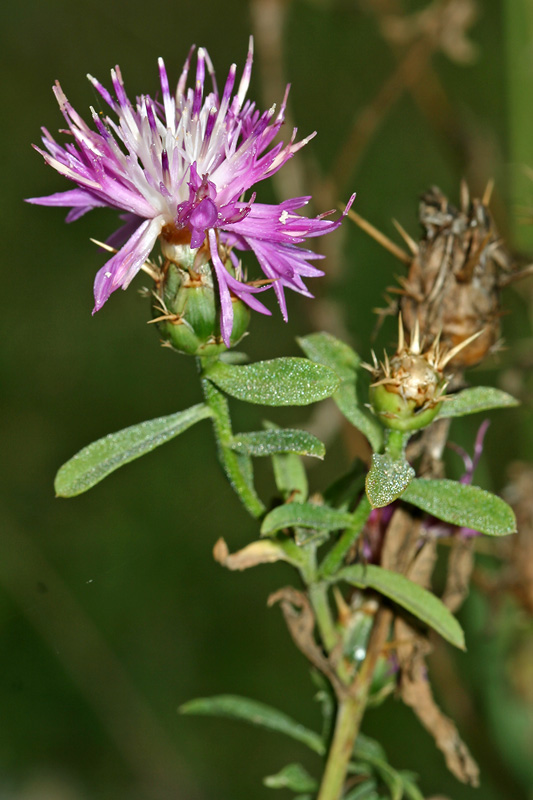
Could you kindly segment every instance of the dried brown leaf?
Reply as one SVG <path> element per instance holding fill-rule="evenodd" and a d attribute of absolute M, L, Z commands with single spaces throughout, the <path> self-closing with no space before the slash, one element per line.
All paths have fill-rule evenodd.
<path fill-rule="evenodd" d="M 286 554 L 281 547 L 268 540 L 253 542 L 237 552 L 230 554 L 225 539 L 221 538 L 215 544 L 213 551 L 213 556 L 216 561 L 231 570 L 244 570 L 256 566 L 260 564 L 271 563 L 281 560 L 287 560 Z"/>
<path fill-rule="evenodd" d="M 406 510 L 398 508 L 394 513 L 387 529 L 381 560 L 381 566 L 389 570 L 405 574 L 413 560 L 419 547 L 420 535 L 420 521 L 414 520 Z"/>
<path fill-rule="evenodd" d="M 398 642 L 397 653 L 400 666 L 400 693 L 403 701 L 412 708 L 419 720 L 434 739 L 437 746 L 443 754 L 448 768 L 460 781 L 475 786 L 479 786 L 479 768 L 461 738 L 453 721 L 442 712 L 435 702 L 427 676 L 427 668 L 424 660 L 430 647 L 426 639 L 417 635 L 410 626 L 401 619 L 395 621 L 395 636 Z"/>
<path fill-rule="evenodd" d="M 445 605 L 454 613 L 459 609 L 469 593 L 470 581 L 474 565 L 473 546 L 474 539 L 467 539 L 457 536 L 454 539 L 448 561 L 448 569 L 445 589 L 442 598 Z"/>
<path fill-rule="evenodd" d="M 292 639 L 298 648 L 313 665 L 325 675 L 332 684 L 339 696 L 345 692 L 346 688 L 339 679 L 332 665 L 317 644 L 314 636 L 315 618 L 309 601 L 306 595 L 289 586 L 285 587 L 270 595 L 267 602 L 269 607 L 279 602 Z"/>

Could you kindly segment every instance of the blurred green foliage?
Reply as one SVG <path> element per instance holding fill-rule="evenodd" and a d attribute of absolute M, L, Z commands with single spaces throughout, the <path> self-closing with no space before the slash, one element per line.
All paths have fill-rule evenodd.
<path fill-rule="evenodd" d="M 213 544 L 222 535 L 233 550 L 247 543 L 256 531 L 218 470 L 209 426 L 198 426 L 73 501 L 53 498 L 55 470 L 79 448 L 107 433 L 200 402 L 194 362 L 159 347 L 146 302 L 137 296 L 140 276 L 127 293 L 117 292 L 101 312 L 91 318 L 93 278 L 103 259 L 88 237 L 103 239 L 116 227 L 115 214 L 97 211 L 67 227 L 61 210 L 25 206 L 21 199 L 68 188 L 30 148 L 44 123 L 53 133 L 63 123 L 50 89 L 56 78 L 82 115 L 97 98 L 84 76 L 89 71 L 105 83 L 111 66 L 120 63 L 130 95 L 157 89 L 157 57 L 162 54 L 175 81 L 191 42 L 206 45 L 222 82 L 231 62 L 243 63 L 252 26 L 248 1 L 181 2 L 22 0 L 3 9 L 0 29 L 3 106 L 1 215 L 4 231 L 0 364 L 3 388 L 0 421 L 4 472 L 0 505 L 0 617 L 1 667 L 0 795 L 23 799 L 234 800 L 270 797 L 260 778 L 292 759 L 313 770 L 313 760 L 295 744 L 224 721 L 179 717 L 176 708 L 192 697 L 235 691 L 274 705 L 312 727 L 319 724 L 304 661 L 295 653 L 278 611 L 265 609 L 265 597 L 289 578 L 283 565 L 237 575 L 224 572 L 210 557 Z M 415 236 L 418 194 L 434 183 L 457 202 L 460 178 L 466 175 L 474 193 L 481 194 L 489 177 L 497 179 L 493 207 L 500 232 L 515 230 L 511 173 L 523 162 L 533 169 L 530 99 L 512 78 L 517 53 L 523 53 L 521 87 L 531 86 L 531 31 L 510 18 L 522 2 L 490 0 L 469 34 L 477 49 L 477 60 L 464 67 L 437 53 L 430 63 L 452 114 L 440 126 L 426 116 L 409 92 L 403 92 L 383 117 L 346 182 L 342 202 L 356 189 L 356 210 L 394 238 L 393 217 Z M 456 658 L 472 708 L 459 723 L 482 769 L 481 792 L 460 786 L 445 770 L 441 756 L 408 710 L 393 701 L 368 714 L 364 730 L 382 741 L 394 765 L 421 773 L 424 792 L 460 800 L 526 798 L 532 774 L 501 735 L 511 696 L 515 731 L 531 723 L 505 669 L 507 655 L 516 642 L 498 634 L 496 625 L 509 626 L 509 615 L 491 614 L 480 596 L 463 611 L 469 652 Z M 371 102 L 395 68 L 395 56 L 382 37 L 370 2 L 296 0 L 287 7 L 284 66 L 291 88 L 292 112 L 301 134 L 320 133 L 307 148 L 317 171 L 330 169 L 356 115 Z M 343 308 L 347 329 L 359 353 L 368 358 L 374 309 L 401 266 L 347 220 L 343 264 L 328 289 Z M 529 407 L 497 413 L 487 440 L 487 463 L 478 473 L 481 484 L 492 490 L 502 488 L 506 460 L 529 457 L 533 439 Z M 245 349 L 256 359 L 299 354 L 293 337 L 311 332 L 310 301 L 292 296 L 288 326 L 277 317 L 255 318 Z M 531 290 L 524 286 L 506 296 L 512 312 L 503 322 L 510 349 L 499 363 L 516 380 L 513 340 L 529 341 Z M 347 462 L 342 444 L 336 442 L 315 472 L 317 484 L 338 474 Z M 242 430 L 259 429 L 262 410 L 242 406 L 236 418 Z M 477 422 L 454 421 L 453 438 L 471 449 Z M 268 415 L 289 425 L 305 418 L 302 410 Z M 533 207 L 533 183 L 521 185 L 519 201 Z M 522 642 L 531 632 L 531 621 L 518 624 L 509 627 Z M 496 383 L 498 375 L 471 375 L 473 382 Z M 386 324 L 380 341 L 393 340 L 395 332 Z M 251 95 L 262 91 L 256 70 Z M 273 189 L 265 186 L 260 199 L 271 199 Z M 407 11 L 425 4 L 404 2 Z"/>

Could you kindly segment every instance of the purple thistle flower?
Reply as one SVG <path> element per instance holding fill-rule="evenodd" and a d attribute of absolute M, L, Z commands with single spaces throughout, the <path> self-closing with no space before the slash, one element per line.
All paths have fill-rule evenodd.
<path fill-rule="evenodd" d="M 219 94 L 212 64 L 206 50 L 199 47 L 194 88 L 186 87 L 194 47 L 189 52 L 175 94 L 171 94 L 163 59 L 158 60 L 162 99 L 156 101 L 146 94 L 136 99 L 135 107 L 128 99 L 118 65 L 111 73 L 114 97 L 94 78 L 87 77 L 116 116 L 116 120 L 91 110 L 94 128 L 90 128 L 69 103 L 58 82 L 53 89 L 68 126 L 71 141 L 60 146 L 45 128 L 43 132 L 44 151 L 36 147 L 47 163 L 76 184 L 77 188 L 28 201 L 42 205 L 71 207 L 66 219 L 69 223 L 96 207 L 111 207 L 121 211 L 124 224 L 107 242 L 119 250 L 97 273 L 94 286 L 95 313 L 118 287 L 126 288 L 148 258 L 159 237 L 163 254 L 172 260 L 183 244 L 194 250 L 203 246 L 208 248 L 218 284 L 221 307 L 221 333 L 228 346 L 233 323 L 232 293 L 258 312 L 271 314 L 255 295 L 273 285 L 285 321 L 287 316 L 284 288 L 312 297 L 302 279 L 325 274 L 309 262 L 323 257 L 298 246 L 308 238 L 336 230 L 354 199 L 353 195 L 341 219 L 305 218 L 296 212 L 311 199 L 303 196 L 275 205 L 256 204 L 254 192 L 246 201 L 243 196 L 258 182 L 274 174 L 315 135 L 296 142 L 296 128 L 288 144 L 282 142 L 271 146 L 283 123 L 288 89 L 277 114 L 274 107 L 262 113 L 246 98 L 251 74 L 253 51 L 251 38 L 248 56 L 238 88 L 235 93 L 236 66 L 231 67 L 223 92 Z M 235 250 L 253 250 L 269 284 L 261 286 L 245 283 Z M 234 278 L 223 263 L 219 245 L 229 248 L 235 274 Z M 211 78 L 212 90 L 204 95 L 206 70 Z"/>

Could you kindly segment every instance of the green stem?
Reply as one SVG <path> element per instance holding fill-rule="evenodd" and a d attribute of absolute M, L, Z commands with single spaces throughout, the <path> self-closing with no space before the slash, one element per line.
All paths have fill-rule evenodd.
<path fill-rule="evenodd" d="M 328 578 L 335 574 L 342 564 L 347 553 L 360 534 L 367 520 L 372 508 L 365 493 L 359 503 L 352 516 L 352 524 L 343 533 L 337 542 L 325 557 L 320 569 L 321 577 Z"/>
<path fill-rule="evenodd" d="M 388 431 L 388 436 L 386 441 L 385 450 L 394 460 L 404 460 L 405 456 L 405 447 L 412 433 L 406 433 L 402 431 L 392 429 Z"/>
<path fill-rule="evenodd" d="M 363 715 L 365 706 L 356 697 L 349 696 L 341 700 L 338 707 L 335 730 L 317 800 L 337 800 L 341 797 L 349 763 L 351 759 L 354 745 Z"/>
<path fill-rule="evenodd" d="M 253 470 L 251 458 L 243 454 L 235 452 L 231 447 L 233 436 L 228 404 L 226 398 L 203 374 L 201 381 L 205 399 L 207 404 L 211 410 L 218 452 L 219 460 L 231 485 L 250 514 L 254 517 L 259 517 L 265 512 L 265 507 L 256 492 L 253 483 Z"/>
<path fill-rule="evenodd" d="M 319 632 L 323 643 L 328 653 L 330 653 L 338 643 L 339 638 L 330 609 L 327 593 L 327 585 L 322 583 L 314 583 L 309 586 L 309 597 L 315 616 Z"/>
<path fill-rule="evenodd" d="M 335 729 L 324 773 L 317 800 L 340 800 L 356 740 L 367 704 L 375 668 L 388 637 L 392 616 L 389 610 L 381 608 L 376 615 L 368 646 L 366 658 L 352 688 L 339 702 Z"/>

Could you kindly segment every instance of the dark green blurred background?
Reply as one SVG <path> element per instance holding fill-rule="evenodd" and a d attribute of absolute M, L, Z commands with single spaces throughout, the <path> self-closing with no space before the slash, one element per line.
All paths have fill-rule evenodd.
<path fill-rule="evenodd" d="M 110 66 L 120 63 L 129 94 L 157 91 L 157 56 L 164 56 L 171 80 L 176 80 L 191 42 L 207 46 L 222 85 L 231 61 L 243 65 L 252 24 L 249 2 L 21 0 L 4 8 L 0 27 L 3 95 L 1 216 L 4 242 L 0 353 L 3 409 L 0 416 L 3 474 L 0 510 L 0 797 L 16 800 L 167 800 L 259 800 L 272 794 L 259 780 L 292 759 L 317 767 L 298 745 L 229 722 L 179 717 L 176 707 L 195 696 L 234 691 L 274 704 L 311 726 L 319 723 L 305 661 L 293 649 L 278 610 L 265 609 L 265 596 L 291 578 L 283 568 L 263 568 L 237 575 L 222 570 L 211 558 L 213 543 L 222 535 L 233 550 L 249 541 L 256 531 L 217 469 L 211 432 L 207 423 L 118 472 L 84 496 L 68 501 L 54 499 L 52 485 L 56 469 L 83 445 L 113 430 L 186 407 L 200 399 L 193 361 L 159 347 L 156 331 L 146 325 L 149 309 L 137 293 L 142 277 L 125 293 L 117 292 L 99 314 L 91 318 L 93 278 L 103 259 L 88 237 L 103 239 L 117 226 L 114 212 L 98 211 L 67 227 L 62 210 L 27 206 L 21 199 L 70 188 L 31 148 L 44 124 L 54 133 L 63 123 L 50 88 L 58 78 L 74 107 L 85 117 L 96 96 L 84 76 L 89 71 L 107 85 Z M 468 35 L 477 48 L 477 60 L 464 67 L 437 53 L 430 63 L 444 95 L 435 95 L 436 114 L 430 119 L 407 91 L 386 111 L 336 201 L 357 190 L 356 210 L 394 238 L 392 216 L 416 236 L 418 195 L 436 183 L 456 201 L 462 175 L 479 195 L 490 177 L 497 179 L 493 205 L 498 226 L 517 250 L 527 251 L 530 233 L 515 226 L 516 205 L 533 207 L 533 183 L 522 182 L 522 162 L 533 166 L 531 1 L 488 0 Z M 424 792 L 460 800 L 522 800 L 532 796 L 533 717 L 508 680 L 507 652 L 531 633 L 531 624 L 511 607 L 494 612 L 478 595 L 463 610 L 470 651 L 456 660 L 470 704 L 461 721 L 462 730 L 482 768 L 482 789 L 461 787 L 445 770 L 441 756 L 409 712 L 394 701 L 368 716 L 364 730 L 383 739 L 393 765 L 421 772 Z M 380 34 L 376 8 L 419 9 L 420 3 L 300 0 L 286 5 L 284 71 L 291 84 L 292 113 L 302 135 L 319 130 L 304 156 L 315 173 L 328 171 L 357 114 L 371 102 L 395 68 L 395 56 Z M 372 313 L 401 266 L 347 221 L 342 258 L 328 287 L 354 345 L 368 358 Z M 505 461 L 528 457 L 533 441 L 528 403 L 520 411 L 495 414 L 486 449 L 493 462 L 479 471 L 479 482 L 496 490 L 503 486 Z M 288 326 L 279 317 L 255 318 L 245 350 L 255 359 L 297 353 L 294 335 L 308 333 L 315 323 L 306 300 L 293 296 Z M 531 286 L 508 292 L 504 333 L 509 344 L 499 363 L 527 397 L 532 382 L 514 366 L 515 341 L 528 350 Z M 347 461 L 342 443 L 331 443 L 328 460 L 313 473 L 315 485 L 339 473 Z M 235 405 L 237 429 L 258 426 L 261 410 Z M 454 428 L 454 438 L 470 449 L 479 419 Z M 282 422 L 305 421 L 308 411 L 273 415 Z M 471 378 L 497 383 L 502 377 L 493 371 Z M 250 94 L 260 97 L 262 88 L 257 69 Z M 273 189 L 265 186 L 258 199 L 273 200 Z M 395 332 L 386 326 L 381 339 L 390 343 Z M 266 470 L 259 470 L 264 490 L 269 492 Z"/>

